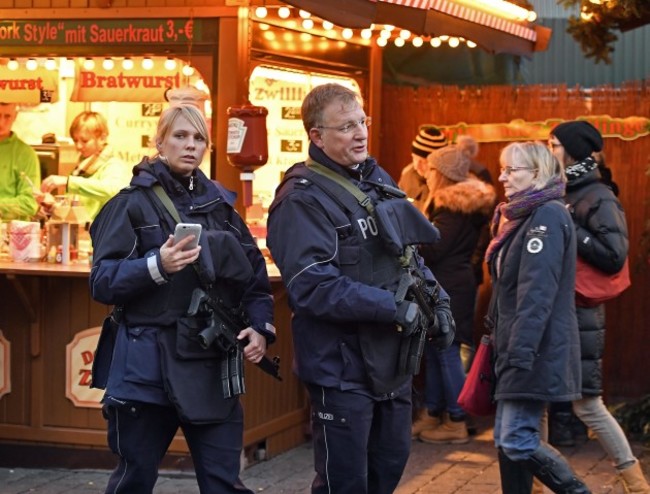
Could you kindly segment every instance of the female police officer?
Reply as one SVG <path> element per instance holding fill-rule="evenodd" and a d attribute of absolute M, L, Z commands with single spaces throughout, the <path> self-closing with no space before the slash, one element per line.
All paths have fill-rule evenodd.
<path fill-rule="evenodd" d="M 251 493 L 239 481 L 239 463 L 243 437 L 243 413 L 236 393 L 241 390 L 222 389 L 222 369 L 230 363 L 229 355 L 214 345 L 204 350 L 196 336 L 203 322 L 187 315 L 193 292 L 198 288 L 231 308 L 242 307 L 250 325 L 238 329 L 238 339 L 249 340 L 242 354 L 253 363 L 264 357 L 267 343 L 274 340 L 273 305 L 265 263 L 246 226 L 232 206 L 232 194 L 205 176 L 198 167 L 209 144 L 207 126 L 199 109 L 188 104 L 165 109 L 160 119 L 155 140 L 159 154 L 153 160 L 146 159 L 135 168 L 131 185 L 107 203 L 91 226 L 95 256 L 90 278 L 92 294 L 97 301 L 118 306 L 117 326 L 106 323 L 96 353 L 92 386 L 106 389 L 103 411 L 108 420 L 108 443 L 121 460 L 110 478 L 106 493 L 151 493 L 156 481 L 158 467 L 178 428 L 182 429 L 191 452 L 201 493 Z M 175 243 L 173 235 L 176 213 L 182 221 L 202 224 L 201 246 L 185 250 L 193 236 Z"/>

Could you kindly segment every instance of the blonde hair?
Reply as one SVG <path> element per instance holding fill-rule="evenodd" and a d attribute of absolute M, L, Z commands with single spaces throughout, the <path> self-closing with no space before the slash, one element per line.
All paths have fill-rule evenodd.
<path fill-rule="evenodd" d="M 500 166 L 523 167 L 536 171 L 533 181 L 533 190 L 539 190 L 543 189 L 555 178 L 560 178 L 562 182 L 567 182 L 561 165 L 544 143 L 528 141 L 529 142 L 517 142 L 509 144 L 501 151 L 500 158 Z"/>
<path fill-rule="evenodd" d="M 76 116 L 71 123 L 69 130 L 70 135 L 74 140 L 74 136 L 82 129 L 84 129 L 91 133 L 96 139 L 106 139 L 110 133 L 106 119 L 100 113 L 89 111 L 84 111 Z"/>
<path fill-rule="evenodd" d="M 171 131 L 176 120 L 180 117 L 187 119 L 190 123 L 205 140 L 207 149 L 210 149 L 210 138 L 207 124 L 203 115 L 199 108 L 191 104 L 177 104 L 164 110 L 160 117 L 155 138 L 156 143 L 164 141 Z"/>

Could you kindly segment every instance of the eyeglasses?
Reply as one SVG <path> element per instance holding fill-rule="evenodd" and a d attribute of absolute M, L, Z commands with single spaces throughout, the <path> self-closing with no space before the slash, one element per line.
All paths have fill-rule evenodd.
<path fill-rule="evenodd" d="M 346 134 L 354 130 L 359 126 L 369 127 L 372 122 L 372 117 L 367 116 L 357 121 L 351 121 L 339 127 L 319 126 L 315 128 L 322 129 L 326 129 L 335 130 L 341 133 Z"/>
<path fill-rule="evenodd" d="M 500 173 L 505 175 L 508 176 L 514 172 L 522 170 L 527 170 L 532 172 L 536 171 L 532 168 L 526 167 L 519 167 L 508 166 L 500 168 Z"/>

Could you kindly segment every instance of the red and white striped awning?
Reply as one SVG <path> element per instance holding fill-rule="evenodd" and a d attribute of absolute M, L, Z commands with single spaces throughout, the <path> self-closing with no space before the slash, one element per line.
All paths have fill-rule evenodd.
<path fill-rule="evenodd" d="M 413 33 L 426 36 L 436 36 L 445 35 L 465 37 L 475 42 L 488 51 L 495 53 L 505 53 L 528 55 L 535 51 L 545 50 L 550 36 L 550 30 L 544 27 L 525 22 L 517 22 L 450 0 L 282 0 L 283 2 L 308 11 L 317 16 L 344 27 L 364 28 L 372 24 L 389 24 L 409 30 Z"/>

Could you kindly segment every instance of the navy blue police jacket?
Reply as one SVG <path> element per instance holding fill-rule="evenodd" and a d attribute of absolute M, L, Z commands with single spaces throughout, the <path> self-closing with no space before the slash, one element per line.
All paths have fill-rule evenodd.
<path fill-rule="evenodd" d="M 107 394 L 114 397 L 164 405 L 170 404 L 163 385 L 157 336 L 159 330 L 174 328 L 179 318 L 186 314 L 193 289 L 205 286 L 198 277 L 204 271 L 217 291 L 234 306 L 241 303 L 254 329 L 265 336 L 270 344 L 274 339 L 272 294 L 264 259 L 246 225 L 233 207 L 234 195 L 197 169 L 192 179 L 192 191 L 185 187 L 171 174 L 168 166 L 159 159 L 145 160 L 135 167 L 131 184 L 108 202 L 91 225 L 94 256 L 90 277 L 91 295 L 97 302 L 121 307 L 123 312 L 109 369 L 98 369 L 98 375 L 107 376 L 107 383 L 93 382 L 94 387 L 106 387 Z M 198 271 L 191 266 L 169 276 L 163 269 L 160 258 L 160 247 L 173 232 L 176 222 L 152 191 L 153 184 L 160 184 L 172 201 L 183 222 L 198 223 L 203 227 Z M 241 268 L 247 275 L 238 277 L 238 268 L 229 257 L 213 246 L 211 240 L 216 232 L 226 232 L 236 238 L 249 264 Z"/>
<path fill-rule="evenodd" d="M 287 289 L 289 304 L 293 312 L 292 331 L 294 346 L 294 371 L 303 382 L 345 390 L 363 390 L 373 394 L 390 396 L 403 391 L 404 387 L 410 385 L 410 376 L 395 376 L 394 353 L 382 360 L 381 355 L 369 366 L 370 356 L 362 351 L 359 333 L 367 330 L 379 340 L 394 345 L 400 344 L 394 321 L 396 311 L 395 292 L 389 287 L 376 286 L 360 280 L 369 276 L 363 272 L 364 254 L 360 247 L 365 237 L 376 234 L 370 224 L 362 219 L 351 219 L 337 201 L 315 184 L 295 173 L 306 165 L 298 162 L 285 175 L 285 179 L 278 189 L 269 214 L 267 243 Z M 369 195 L 366 183 L 373 182 L 395 186 L 393 179 L 370 157 L 358 167 L 363 181 L 351 177 L 345 168 L 333 162 L 312 145 L 309 154 L 314 160 L 346 178 Z M 428 281 L 435 279 L 417 254 L 417 265 Z M 373 375 L 385 377 L 385 384 L 379 392 L 371 383 Z M 378 252 L 377 258 L 386 256 L 386 252 Z M 352 275 L 357 265 L 358 276 Z M 442 289 L 441 298 L 448 298 Z"/>

